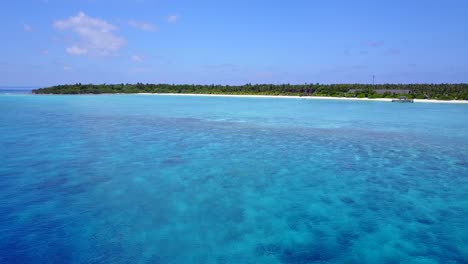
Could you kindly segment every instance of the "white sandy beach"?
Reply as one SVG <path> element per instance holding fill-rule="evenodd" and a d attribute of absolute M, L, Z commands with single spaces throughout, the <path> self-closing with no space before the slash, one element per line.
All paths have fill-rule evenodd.
<path fill-rule="evenodd" d="M 286 96 L 278 95 L 280 96 L 268 95 L 240 95 L 218 94 L 196 94 L 162 93 L 138 93 L 138 95 L 147 95 L 162 96 L 166 95 L 171 96 L 190 96 L 213 97 L 230 97 L 253 98 L 269 98 L 294 99 L 317 100 L 341 100 L 364 101 L 371 101 L 392 102 L 393 99 L 387 98 L 377 98 L 373 99 L 365 98 L 358 98 L 340 97 L 318 96 Z M 438 103 L 461 104 L 468 104 L 468 100 L 443 100 L 421 99 L 414 99 L 414 103 Z"/>

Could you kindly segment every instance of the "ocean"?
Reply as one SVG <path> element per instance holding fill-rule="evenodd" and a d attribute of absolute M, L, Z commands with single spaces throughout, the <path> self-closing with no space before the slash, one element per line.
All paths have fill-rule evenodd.
<path fill-rule="evenodd" d="M 0 263 L 312 263 L 468 263 L 468 104 L 403 104 L 379 102 L 269 98 L 244 98 L 153 95 L 39 95 L 5 92 L 0 95 Z"/>

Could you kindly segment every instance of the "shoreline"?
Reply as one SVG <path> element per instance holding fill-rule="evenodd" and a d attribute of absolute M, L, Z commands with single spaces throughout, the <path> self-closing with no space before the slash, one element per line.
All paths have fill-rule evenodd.
<path fill-rule="evenodd" d="M 293 99 L 320 100 L 340 100 L 361 101 L 365 101 L 392 102 L 393 98 L 361 98 L 341 97 L 319 96 L 295 96 L 277 95 L 279 96 L 271 95 L 241 95 L 219 94 L 194 94 L 172 93 L 135 93 L 132 95 L 142 95 L 165 96 L 163 95 L 172 96 L 188 96 L 211 97 L 226 97 L 249 98 L 270 98 Z M 468 100 L 445 100 L 423 99 L 414 99 L 414 103 L 437 103 L 460 104 L 468 104 Z"/>
<path fill-rule="evenodd" d="M 0 93 L 0 95 L 63 95 L 67 96 L 71 95 L 76 96 L 113 95 L 131 95 L 154 96 L 187 96 L 210 97 L 223 97 L 246 98 L 268 98 L 291 99 L 321 100 L 346 100 L 350 101 L 387 102 L 393 102 L 391 101 L 397 98 L 366 98 L 344 97 L 318 96 L 302 96 L 280 95 L 247 95 L 225 94 L 198 94 L 176 93 L 111 93 L 89 94 L 45 94 L 23 93 Z M 430 103 L 453 104 L 468 104 L 468 100 L 447 100 L 425 99 L 413 99 L 415 103 Z"/>

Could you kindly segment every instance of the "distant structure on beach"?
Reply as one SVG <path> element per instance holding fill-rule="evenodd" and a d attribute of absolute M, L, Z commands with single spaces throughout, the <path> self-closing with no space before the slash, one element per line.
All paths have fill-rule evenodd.
<path fill-rule="evenodd" d="M 393 99 L 392 102 L 405 103 L 414 103 L 414 100 L 412 99 L 407 99 L 407 97 L 403 96 L 401 96 L 397 99 Z"/>

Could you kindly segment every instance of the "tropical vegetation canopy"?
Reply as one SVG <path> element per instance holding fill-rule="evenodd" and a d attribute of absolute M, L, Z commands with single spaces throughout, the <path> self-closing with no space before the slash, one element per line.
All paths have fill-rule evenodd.
<path fill-rule="evenodd" d="M 33 90 L 34 94 L 97 94 L 120 93 L 175 93 L 198 94 L 218 94 L 241 95 L 281 95 L 304 96 L 324 96 L 343 97 L 374 98 L 397 98 L 400 96 L 406 96 L 407 98 L 426 99 L 453 100 L 468 100 L 468 84 L 380 84 L 376 85 L 364 84 L 302 84 L 298 85 L 284 84 L 266 84 L 224 85 L 165 84 L 145 84 L 141 83 L 133 84 L 84 84 L 79 83 L 70 85 L 60 85 Z"/>

